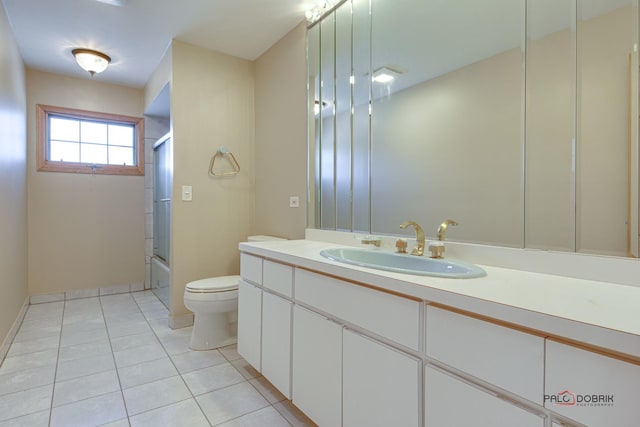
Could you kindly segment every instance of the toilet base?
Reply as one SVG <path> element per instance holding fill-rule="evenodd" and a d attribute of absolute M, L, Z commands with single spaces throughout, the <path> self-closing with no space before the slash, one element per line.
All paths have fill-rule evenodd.
<path fill-rule="evenodd" d="M 231 324 L 229 321 L 228 313 L 198 313 L 195 317 L 194 324 L 189 346 L 193 350 L 201 351 L 210 350 L 234 344 L 237 342 L 237 333 L 234 329 L 235 323 Z"/>

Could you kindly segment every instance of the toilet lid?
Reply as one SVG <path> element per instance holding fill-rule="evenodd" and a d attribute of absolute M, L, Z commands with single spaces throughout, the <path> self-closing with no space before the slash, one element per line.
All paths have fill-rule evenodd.
<path fill-rule="evenodd" d="M 222 276 L 220 277 L 216 277 L 203 279 L 191 282 L 186 285 L 186 289 L 191 292 L 196 292 L 200 293 L 209 292 L 220 292 L 237 290 L 240 276 Z"/>

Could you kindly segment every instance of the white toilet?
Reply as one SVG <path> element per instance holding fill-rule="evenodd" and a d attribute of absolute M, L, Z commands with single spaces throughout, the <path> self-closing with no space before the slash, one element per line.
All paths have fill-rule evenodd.
<path fill-rule="evenodd" d="M 233 344 L 237 342 L 238 282 L 241 276 L 233 275 L 202 279 L 188 283 L 185 288 L 184 301 L 185 307 L 194 313 L 194 323 L 189 347 L 194 350 L 209 350 Z M 248 241 L 251 242 L 273 240 L 283 240 L 272 236 L 249 236 Z"/>

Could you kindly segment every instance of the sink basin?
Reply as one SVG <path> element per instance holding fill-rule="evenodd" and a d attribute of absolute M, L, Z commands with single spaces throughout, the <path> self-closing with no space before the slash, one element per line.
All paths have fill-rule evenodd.
<path fill-rule="evenodd" d="M 395 272 L 417 275 L 450 278 L 475 278 L 485 276 L 486 272 L 478 266 L 451 259 L 439 259 L 378 251 L 369 249 L 349 248 L 332 248 L 319 252 L 324 257 L 336 261 L 359 266 Z"/>

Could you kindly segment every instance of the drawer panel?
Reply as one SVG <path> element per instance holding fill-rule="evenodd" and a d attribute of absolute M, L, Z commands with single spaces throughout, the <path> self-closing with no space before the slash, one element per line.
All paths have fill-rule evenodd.
<path fill-rule="evenodd" d="M 240 274 L 243 279 L 262 286 L 262 258 L 252 255 L 244 253 L 241 253 L 240 268 Z"/>
<path fill-rule="evenodd" d="M 412 349 L 420 351 L 420 302 L 404 298 L 300 269 L 295 269 L 295 300 L 305 303 L 322 311 Z"/>
<path fill-rule="evenodd" d="M 637 426 L 640 419 L 640 408 L 638 397 L 640 393 L 640 366 L 617 359 L 553 341 L 547 339 L 546 348 L 545 396 L 545 407 L 579 422 L 591 426 Z"/>
<path fill-rule="evenodd" d="M 267 288 L 286 296 L 292 297 L 293 292 L 293 268 L 294 267 L 266 260 L 263 260 L 263 287 Z"/>
<path fill-rule="evenodd" d="M 428 305 L 426 311 L 426 354 L 439 361 L 539 404 L 543 404 L 544 350 L 544 338 Z"/>

